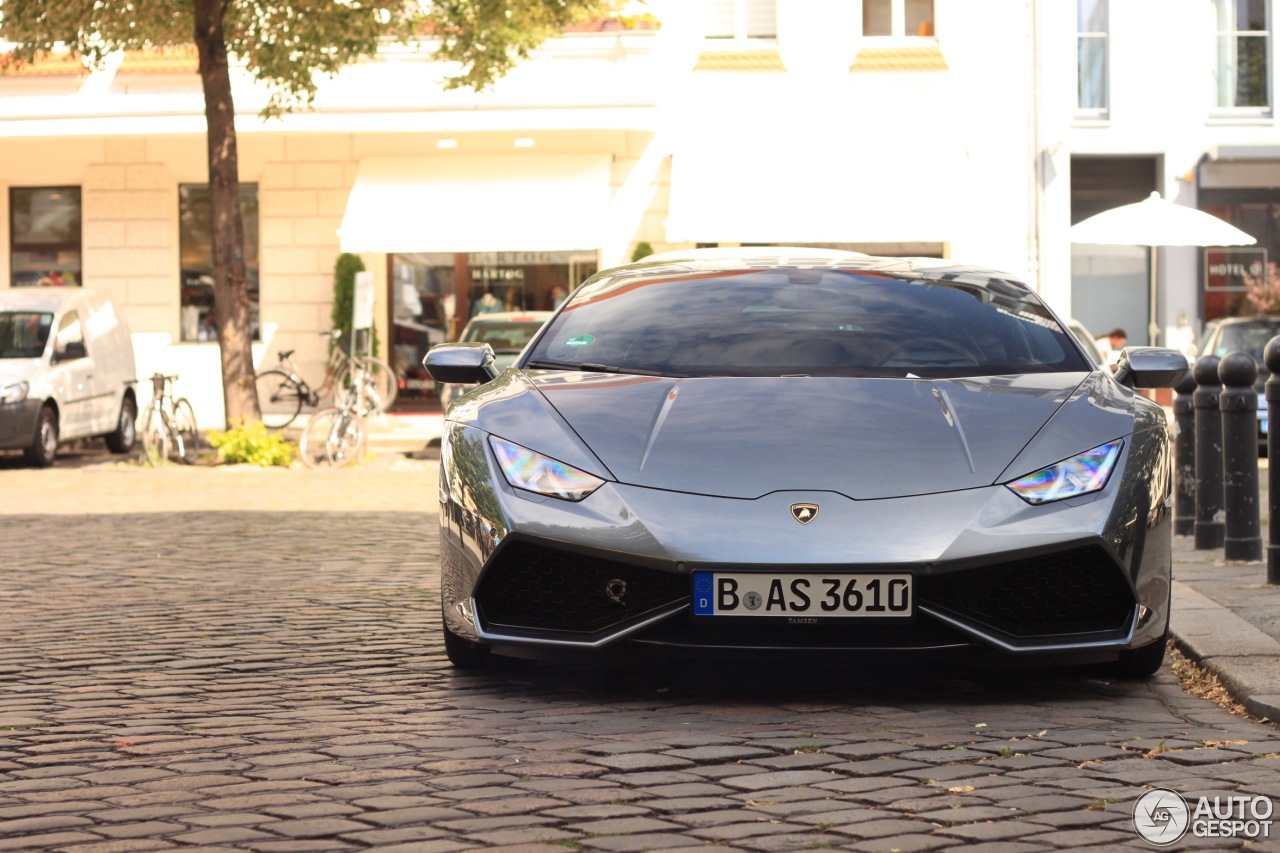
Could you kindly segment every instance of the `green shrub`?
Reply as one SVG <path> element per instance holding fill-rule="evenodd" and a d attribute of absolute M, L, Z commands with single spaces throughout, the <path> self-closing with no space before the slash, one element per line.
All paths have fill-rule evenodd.
<path fill-rule="evenodd" d="M 218 457 L 223 463 L 246 464 L 262 467 L 280 466 L 287 467 L 292 463 L 294 456 L 294 446 L 277 433 L 269 432 L 264 424 L 259 421 L 246 424 L 238 421 L 226 432 L 211 431 L 208 436 L 210 445 L 217 450 Z"/>
<path fill-rule="evenodd" d="M 331 328 L 342 328 L 342 336 L 337 343 L 344 353 L 350 353 L 353 340 L 353 314 L 356 273 L 365 271 L 366 267 L 359 256 L 349 253 L 341 253 L 335 261 L 333 302 L 331 313 Z M 379 344 L 376 326 L 372 330 L 372 351 L 377 353 Z M 335 345 L 330 341 L 329 351 L 331 355 Z"/>
<path fill-rule="evenodd" d="M 654 250 L 651 244 L 646 241 L 641 241 L 636 245 L 631 257 L 631 262 L 636 262 L 650 255 L 654 254 Z"/>

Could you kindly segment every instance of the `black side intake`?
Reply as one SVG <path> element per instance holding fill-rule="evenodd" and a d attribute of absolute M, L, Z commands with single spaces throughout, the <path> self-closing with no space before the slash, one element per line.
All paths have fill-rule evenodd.
<path fill-rule="evenodd" d="M 486 572 L 475 595 L 485 620 L 496 625 L 528 629 L 592 633 L 628 622 L 654 610 L 689 597 L 691 581 L 687 575 L 668 573 L 522 541 L 509 542 Z"/>

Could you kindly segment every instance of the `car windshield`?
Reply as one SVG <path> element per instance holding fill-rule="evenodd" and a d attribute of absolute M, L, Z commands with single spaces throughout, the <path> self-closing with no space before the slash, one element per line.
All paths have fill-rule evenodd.
<path fill-rule="evenodd" d="M 52 313 L 42 312 L 15 312 L 0 312 L 0 359 L 16 359 L 37 358 L 42 355 L 51 330 L 53 317 Z"/>
<path fill-rule="evenodd" d="M 473 323 L 463 340 L 489 343 L 495 352 L 508 351 L 518 352 L 524 348 L 542 326 L 542 321 L 493 321 Z"/>
<path fill-rule="evenodd" d="M 523 367 L 598 370 L 682 376 L 774 376 L 797 375 L 941 378 L 1093 369 L 1038 298 L 1023 286 L 996 279 L 966 277 L 964 281 L 877 272 L 789 269 L 783 270 L 601 276 L 578 290 L 523 362 Z"/>
<path fill-rule="evenodd" d="M 1229 353 L 1242 351 L 1250 353 L 1261 366 L 1265 347 L 1273 337 L 1280 335 L 1280 320 L 1253 320 L 1246 323 L 1232 323 L 1221 326 L 1215 333 L 1210 343 L 1208 354 L 1221 357 Z"/>

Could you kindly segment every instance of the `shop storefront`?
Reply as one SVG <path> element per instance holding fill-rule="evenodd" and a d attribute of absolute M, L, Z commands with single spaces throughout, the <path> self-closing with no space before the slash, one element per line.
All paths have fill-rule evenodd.
<path fill-rule="evenodd" d="M 396 407 L 400 412 L 438 408 L 437 387 L 422 367 L 422 358 L 432 345 L 457 338 L 466 322 L 477 313 L 552 309 L 597 268 L 610 192 L 610 154 L 552 155 L 515 155 L 364 158 L 361 162 L 339 232 L 344 252 L 385 254 L 390 337 L 389 354 L 400 384 Z"/>
<path fill-rule="evenodd" d="M 430 252 L 390 254 L 388 272 L 392 362 L 401 383 L 395 408 L 406 411 L 429 409 L 439 406 L 436 387 L 421 365 L 423 357 L 431 346 L 455 337 L 467 320 L 481 314 L 508 311 L 554 310 L 578 284 L 598 270 L 597 250 L 448 253 Z"/>
<path fill-rule="evenodd" d="M 1280 160 L 1221 160 L 1203 163 L 1199 170 L 1199 208 L 1229 222 L 1257 239 L 1255 246 L 1232 249 L 1215 248 L 1204 250 L 1201 266 L 1202 319 L 1206 322 L 1220 317 L 1256 314 L 1257 310 L 1248 298 L 1250 286 L 1265 285 L 1268 279 L 1276 275 L 1274 268 L 1280 249 Z"/>

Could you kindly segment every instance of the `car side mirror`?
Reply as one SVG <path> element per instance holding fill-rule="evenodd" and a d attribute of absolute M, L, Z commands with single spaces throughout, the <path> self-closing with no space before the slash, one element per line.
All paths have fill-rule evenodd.
<path fill-rule="evenodd" d="M 74 341 L 66 344 L 61 351 L 56 351 L 53 358 L 53 362 L 60 362 L 74 360 L 87 357 L 87 351 L 85 345 L 82 341 Z"/>
<path fill-rule="evenodd" d="M 434 381 L 449 384 L 473 385 L 489 382 L 500 374 L 494 362 L 494 351 L 488 343 L 478 342 L 456 342 L 433 346 L 423 359 L 423 365 Z"/>
<path fill-rule="evenodd" d="M 1178 385 L 1190 369 L 1186 356 L 1179 350 L 1155 347 L 1127 347 L 1121 351 L 1113 378 L 1131 388 L 1172 388 Z"/>

